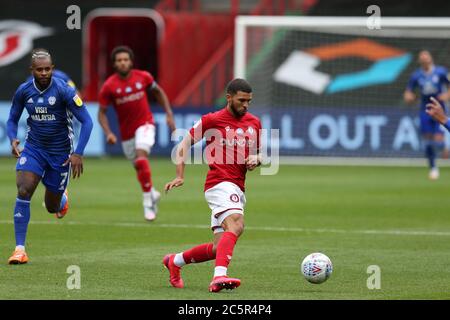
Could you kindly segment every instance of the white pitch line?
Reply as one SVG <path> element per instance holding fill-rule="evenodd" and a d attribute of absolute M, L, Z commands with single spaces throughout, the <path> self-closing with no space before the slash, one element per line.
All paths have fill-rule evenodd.
<path fill-rule="evenodd" d="M 334 229 L 330 229 L 322 228 L 318 229 L 300 228 L 278 227 L 258 227 L 246 226 L 246 230 L 277 232 L 289 232 L 312 233 L 326 233 L 349 234 L 378 235 L 389 235 L 412 236 L 443 236 L 445 237 L 450 236 L 450 232 L 446 231 L 394 230 L 356 230 Z M 90 226 L 113 227 L 134 227 L 165 228 L 199 229 L 209 229 L 210 225 L 180 224 L 169 224 L 121 222 L 113 223 L 91 222 L 67 221 L 31 221 L 30 224 L 43 225 L 83 225 Z M 13 220 L 0 220 L 0 224 L 13 224 Z"/>

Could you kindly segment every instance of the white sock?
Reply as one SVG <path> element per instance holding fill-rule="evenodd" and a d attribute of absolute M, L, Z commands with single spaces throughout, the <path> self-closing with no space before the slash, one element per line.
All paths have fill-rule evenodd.
<path fill-rule="evenodd" d="M 25 251 L 25 247 L 21 245 L 17 245 L 15 249 L 17 250 L 21 250 Z"/>
<path fill-rule="evenodd" d="M 143 206 L 146 207 L 151 207 L 153 206 L 153 202 L 151 194 L 151 192 L 144 192 L 143 195 Z"/>
<path fill-rule="evenodd" d="M 159 201 L 160 195 L 160 194 L 153 186 L 150 192 L 152 197 L 152 199 L 154 202 Z"/>
<path fill-rule="evenodd" d="M 174 264 L 179 267 L 181 267 L 185 265 L 186 263 L 183 257 L 183 254 L 181 253 L 179 253 L 175 255 L 174 260 Z"/>
<path fill-rule="evenodd" d="M 214 273 L 214 277 L 222 276 L 226 276 L 227 274 L 227 269 L 226 267 L 218 266 L 219 267 L 215 267 Z"/>

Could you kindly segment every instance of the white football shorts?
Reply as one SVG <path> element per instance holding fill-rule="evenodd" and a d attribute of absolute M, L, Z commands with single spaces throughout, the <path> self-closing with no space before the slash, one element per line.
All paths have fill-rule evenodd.
<path fill-rule="evenodd" d="M 246 201 L 245 194 L 236 184 L 229 182 L 222 182 L 205 191 L 205 198 L 211 210 L 211 227 L 214 233 L 225 232 L 221 225 L 225 218 L 233 214 L 244 214 L 244 208 Z"/>
<path fill-rule="evenodd" d="M 155 126 L 151 124 L 146 124 L 141 126 L 136 130 L 134 138 L 124 141 L 122 141 L 122 145 L 123 151 L 127 159 L 134 160 L 136 156 L 136 149 L 140 149 L 145 151 L 150 154 L 151 149 L 155 142 Z"/>

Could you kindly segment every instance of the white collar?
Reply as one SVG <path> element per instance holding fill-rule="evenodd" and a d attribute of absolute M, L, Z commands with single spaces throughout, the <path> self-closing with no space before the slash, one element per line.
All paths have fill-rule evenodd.
<path fill-rule="evenodd" d="M 51 81 L 45 90 L 42 91 L 38 89 L 37 85 L 36 87 L 34 76 L 33 79 L 33 84 L 36 90 L 41 94 L 42 94 L 48 90 L 51 86 L 53 82 L 53 78 L 52 76 Z"/>

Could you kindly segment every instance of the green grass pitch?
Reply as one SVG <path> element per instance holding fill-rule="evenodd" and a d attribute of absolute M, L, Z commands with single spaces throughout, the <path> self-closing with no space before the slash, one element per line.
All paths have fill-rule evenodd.
<path fill-rule="evenodd" d="M 69 183 L 70 211 L 64 219 L 58 220 L 47 213 L 42 206 L 44 188 L 40 185 L 33 198 L 27 245 L 30 262 L 25 265 L 6 265 L 15 244 L 12 219 L 16 191 L 15 184 L 14 159 L 1 158 L 0 166 L 0 299 L 383 299 L 450 299 L 450 169 L 442 167 L 440 181 L 428 181 L 426 168 L 378 167 L 283 166 L 275 176 L 260 176 L 258 170 L 247 174 L 246 230 L 236 246 L 228 274 L 243 280 L 239 289 L 214 294 L 207 292 L 214 266 L 213 262 L 186 266 L 183 270 L 184 290 L 169 287 L 168 274 L 160 262 L 166 253 L 177 252 L 211 240 L 210 214 L 202 192 L 207 166 L 187 166 L 185 185 L 162 197 L 157 220 L 152 223 L 144 222 L 141 204 L 141 193 L 131 164 L 123 159 L 85 159 L 85 172 L 81 179 Z M 333 262 L 334 272 L 328 281 L 320 285 L 309 284 L 300 274 L 300 262 L 307 254 L 320 251 L 328 255 Z M 160 191 L 168 180 L 174 177 L 175 168 L 168 159 L 151 159 L 154 184 Z M 367 267 L 377 264 L 381 271 L 381 289 L 367 289 Z M 81 289 L 69 290 L 66 285 L 70 275 L 66 269 L 72 265 L 79 266 L 81 274 Z"/>

